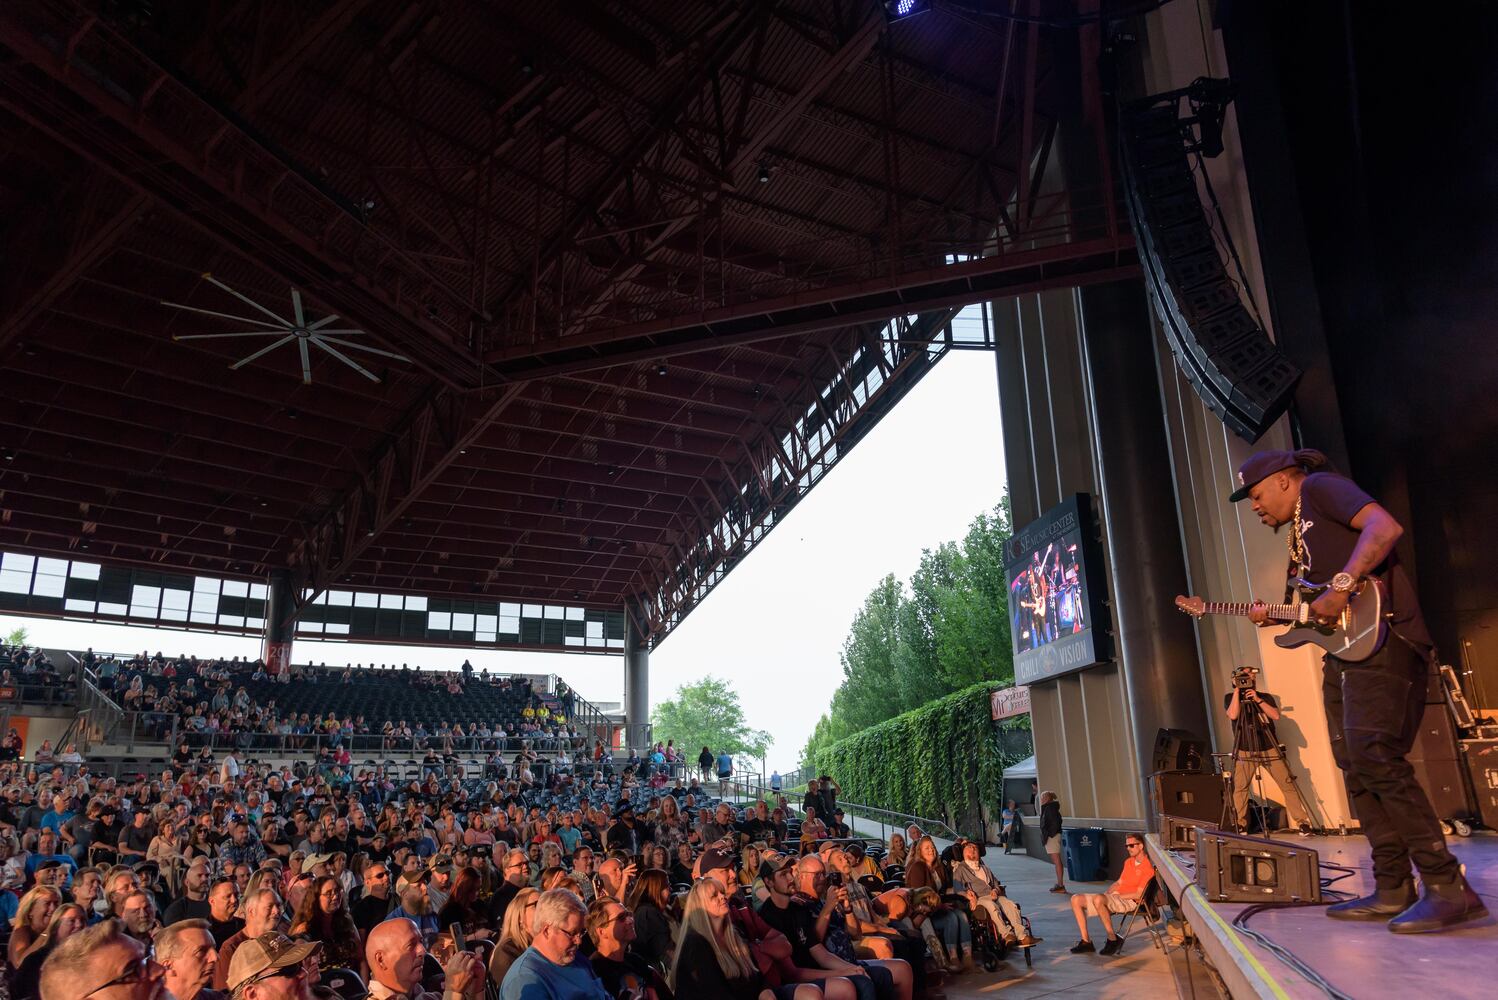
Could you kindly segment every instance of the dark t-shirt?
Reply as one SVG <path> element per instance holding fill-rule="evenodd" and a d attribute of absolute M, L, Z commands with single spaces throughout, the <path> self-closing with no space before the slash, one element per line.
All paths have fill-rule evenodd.
<path fill-rule="evenodd" d="M 210 922 L 210 931 L 216 943 L 221 945 L 244 929 L 244 921 L 237 918 L 232 918 L 228 921 L 218 922 L 207 916 Z"/>
<path fill-rule="evenodd" d="M 611 997 L 618 996 L 624 989 L 633 989 L 641 986 L 654 988 L 661 1000 L 669 1000 L 673 996 L 665 982 L 641 957 L 631 952 L 626 952 L 622 962 L 604 958 L 596 954 L 591 957 L 591 964 Z"/>
<path fill-rule="evenodd" d="M 1236 749 L 1246 751 L 1268 751 L 1276 748 L 1279 742 L 1273 722 L 1256 705 L 1241 699 L 1239 719 L 1234 723 Z M 1277 708 L 1277 703 L 1273 696 L 1264 692 L 1259 692 L 1258 699 L 1265 704 Z M 1233 692 L 1229 691 L 1223 696 L 1224 711 L 1230 705 Z"/>
<path fill-rule="evenodd" d="M 792 963 L 799 968 L 815 969 L 820 965 L 811 955 L 810 949 L 822 942 L 816 933 L 816 918 L 808 907 L 793 899 L 785 908 L 777 906 L 772 899 L 766 899 L 759 910 L 759 915 L 766 923 L 786 936 L 792 947 Z"/>
<path fill-rule="evenodd" d="M 1306 582 L 1325 584 L 1345 568 L 1358 541 L 1359 533 L 1349 525 L 1357 513 L 1375 500 L 1350 480 L 1336 473 L 1318 472 L 1307 476 L 1301 486 L 1301 515 L 1307 564 L 1302 570 Z M 1397 551 L 1391 551 L 1388 557 L 1371 572 L 1387 586 L 1393 629 L 1408 641 L 1427 646 L 1432 645 L 1415 592 L 1399 561 Z"/>
<path fill-rule="evenodd" d="M 167 926 L 186 919 L 210 919 L 211 910 L 207 899 L 194 900 L 184 896 L 175 900 L 167 907 L 162 916 L 162 925 Z M 221 939 L 215 938 L 217 944 Z"/>
<path fill-rule="evenodd" d="M 356 927 L 365 935 L 377 924 L 383 921 L 396 904 L 394 896 L 384 899 L 370 895 L 361 897 L 350 904 L 350 913 Z"/>

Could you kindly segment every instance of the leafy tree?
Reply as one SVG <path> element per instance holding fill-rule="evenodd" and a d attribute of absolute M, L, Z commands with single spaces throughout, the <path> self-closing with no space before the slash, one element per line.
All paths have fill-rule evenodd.
<path fill-rule="evenodd" d="M 701 746 L 709 746 L 714 753 L 749 754 L 763 760 L 772 742 L 769 732 L 749 728 L 737 692 L 724 680 L 709 676 L 698 682 L 679 686 L 674 698 L 658 703 L 652 714 L 654 733 L 658 739 L 673 739 L 692 758 Z"/>
<path fill-rule="evenodd" d="M 844 679 L 805 745 L 802 760 L 808 764 L 837 742 L 951 694 L 984 682 L 1013 682 L 1013 667 L 1003 550 L 1012 528 L 1007 497 L 993 509 L 975 518 L 963 539 L 926 550 L 907 587 L 889 574 L 872 590 L 853 619 L 840 658 Z"/>
<path fill-rule="evenodd" d="M 26 627 L 22 626 L 16 628 L 6 636 L 5 641 L 7 645 L 14 646 L 19 646 L 28 645 L 29 633 Z"/>

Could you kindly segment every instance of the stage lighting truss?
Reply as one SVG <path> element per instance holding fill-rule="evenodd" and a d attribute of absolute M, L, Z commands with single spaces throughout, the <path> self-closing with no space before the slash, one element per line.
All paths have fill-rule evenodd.
<path fill-rule="evenodd" d="M 340 316 L 329 315 L 308 323 L 300 291 L 291 287 L 292 318 L 288 319 L 232 288 L 209 273 L 203 273 L 203 279 L 264 315 L 267 319 L 236 315 L 163 300 L 162 306 L 264 328 L 215 333 L 174 335 L 173 341 L 243 338 L 274 338 L 271 343 L 230 365 L 230 370 L 237 370 L 283 346 L 295 343 L 300 356 L 301 376 L 304 384 L 312 383 L 311 348 L 315 347 L 375 383 L 382 382 L 379 377 L 344 352 L 357 351 L 409 363 L 409 358 L 345 338 L 367 336 L 362 329 L 329 327 Z"/>
<path fill-rule="evenodd" d="M 884 6 L 887 17 L 890 21 L 900 20 L 920 14 L 930 10 L 932 5 L 931 0 L 884 0 Z"/>

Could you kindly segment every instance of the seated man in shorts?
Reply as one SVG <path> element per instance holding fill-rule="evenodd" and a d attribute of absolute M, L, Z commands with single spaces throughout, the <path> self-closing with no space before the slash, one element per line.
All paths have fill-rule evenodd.
<path fill-rule="evenodd" d="M 1127 856 L 1120 877 L 1103 894 L 1076 894 L 1071 897 L 1071 906 L 1081 934 L 1079 942 L 1069 950 L 1073 953 L 1090 953 L 1095 950 L 1088 933 L 1087 918 L 1089 910 L 1101 920 L 1108 939 L 1099 951 L 1105 955 L 1115 954 L 1122 946 L 1122 939 L 1114 935 L 1113 914 L 1126 914 L 1137 908 L 1155 872 L 1146 854 L 1142 835 L 1130 833 L 1126 839 Z"/>

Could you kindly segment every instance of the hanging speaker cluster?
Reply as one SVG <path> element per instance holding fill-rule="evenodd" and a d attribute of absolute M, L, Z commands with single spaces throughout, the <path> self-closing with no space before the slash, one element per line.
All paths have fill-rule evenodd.
<path fill-rule="evenodd" d="M 1216 241 L 1231 245 L 1226 231 L 1214 234 L 1200 197 L 1191 158 L 1222 151 L 1221 126 L 1232 88 L 1226 81 L 1202 79 L 1183 90 L 1151 96 L 1127 105 L 1120 116 L 1120 138 L 1128 208 L 1154 306 L 1181 371 L 1208 407 L 1237 435 L 1251 442 L 1257 440 L 1287 408 L 1300 372 L 1274 345 L 1243 305 L 1239 288 L 1227 272 Z M 1191 113 L 1183 117 L 1180 110 L 1183 100 Z"/>

